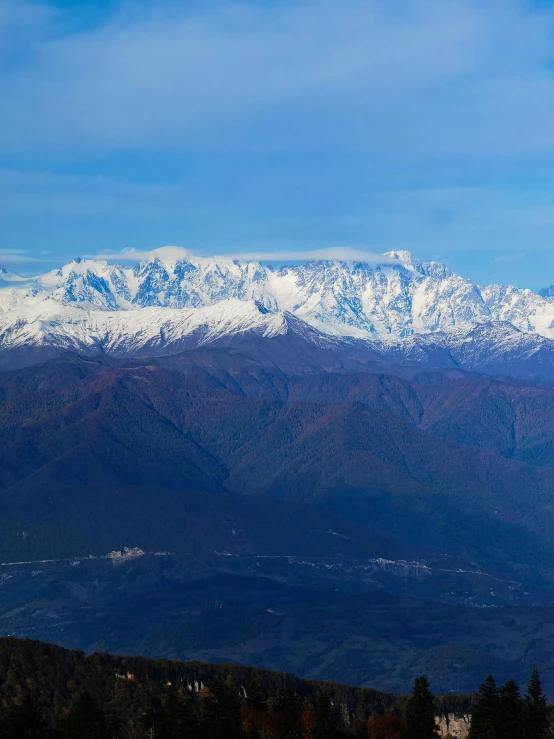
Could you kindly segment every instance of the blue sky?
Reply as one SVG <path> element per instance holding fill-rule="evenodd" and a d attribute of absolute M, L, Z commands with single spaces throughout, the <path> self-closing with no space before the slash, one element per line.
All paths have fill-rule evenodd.
<path fill-rule="evenodd" d="M 425 260 L 436 259 L 474 280 L 536 287 L 554 282 L 554 3 L 543 0 L 232 0 L 157 0 L 60 0 L 53 2 L 2 1 L 0 11 L 0 261 L 20 271 L 38 272 L 78 255 L 147 250 L 172 243 L 199 253 L 306 255 L 315 250 L 349 248 L 368 253 L 405 248 Z"/>

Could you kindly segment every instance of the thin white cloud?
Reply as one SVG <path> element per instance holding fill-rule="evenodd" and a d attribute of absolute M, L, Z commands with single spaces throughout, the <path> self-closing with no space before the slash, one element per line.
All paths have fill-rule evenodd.
<path fill-rule="evenodd" d="M 498 264 L 507 263 L 517 261 L 525 257 L 525 255 L 522 251 L 517 253 L 509 253 L 498 255 L 495 257 L 493 261 Z"/>
<path fill-rule="evenodd" d="M 0 248 L 0 265 L 11 264 L 15 265 L 20 264 L 22 265 L 36 263 L 34 264 L 45 263 L 52 261 L 45 259 L 31 256 L 26 250 Z"/>
<path fill-rule="evenodd" d="M 115 251 L 103 252 L 95 254 L 86 254 L 84 257 L 109 261 L 136 261 L 151 260 L 157 258 L 164 261 L 175 261 L 184 260 L 193 257 L 194 253 L 191 250 L 176 246 L 165 246 L 147 250 L 142 250 L 131 247 L 124 248 L 119 251 Z"/>
<path fill-rule="evenodd" d="M 355 261 L 385 264 L 397 264 L 401 260 L 390 257 L 371 251 L 366 251 L 349 247 L 330 247 L 328 248 L 305 250 L 286 250 L 264 251 L 242 252 L 237 253 L 234 258 L 243 260 L 270 261 L 284 262 L 289 261 L 330 260 L 351 261 Z"/>
<path fill-rule="evenodd" d="M 215 256 L 220 259 L 271 262 L 322 260 L 356 261 L 383 264 L 397 264 L 402 260 L 374 252 L 346 247 L 332 247 L 322 249 L 298 250 L 250 251 L 220 254 Z M 148 250 L 141 250 L 134 248 L 125 248 L 120 251 L 86 255 L 87 257 L 109 261 L 134 261 L 151 260 L 156 258 L 168 262 L 181 260 L 206 258 L 205 255 L 196 254 L 189 249 L 176 246 L 167 246 Z"/>

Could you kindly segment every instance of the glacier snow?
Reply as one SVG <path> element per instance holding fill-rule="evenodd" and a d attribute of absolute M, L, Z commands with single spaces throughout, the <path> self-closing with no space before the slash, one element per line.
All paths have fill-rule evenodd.
<path fill-rule="evenodd" d="M 480 286 L 452 272 L 448 267 L 435 262 L 423 263 L 407 252 L 387 252 L 383 264 L 317 260 L 298 265 L 273 268 L 255 261 L 194 257 L 170 261 L 157 256 L 129 267 L 91 259 L 77 259 L 58 269 L 28 280 L 0 271 L 0 312 L 18 314 L 22 320 L 38 320 L 51 314 L 51 305 L 112 312 L 129 311 L 133 317 L 113 319 L 128 323 L 149 321 L 149 315 L 136 312 L 142 309 L 163 308 L 188 311 L 207 308 L 228 300 L 253 301 L 272 313 L 289 312 L 316 328 L 334 335 L 390 340 L 472 326 L 489 321 L 507 321 L 520 331 L 536 333 L 554 339 L 554 298 L 541 296 L 529 290 L 497 285 Z M 180 320 L 178 313 L 167 313 L 167 321 Z M 69 311 L 66 320 L 73 320 Z"/>

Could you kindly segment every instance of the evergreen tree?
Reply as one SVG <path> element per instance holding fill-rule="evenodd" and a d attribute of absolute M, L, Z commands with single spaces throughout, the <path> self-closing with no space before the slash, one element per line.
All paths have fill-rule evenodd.
<path fill-rule="evenodd" d="M 181 697 L 175 688 L 171 687 L 163 704 L 163 710 L 165 714 L 165 739 L 198 739 L 202 736 L 194 713 L 190 705 L 190 701 Z"/>
<path fill-rule="evenodd" d="M 282 694 L 278 696 L 274 707 L 274 711 L 284 736 L 289 737 L 293 737 L 300 736 L 301 719 L 305 706 L 305 700 L 303 696 L 290 690 L 285 690 Z"/>
<path fill-rule="evenodd" d="M 54 730 L 46 726 L 43 720 L 42 713 L 36 701 L 27 696 L 23 701 L 17 704 L 13 703 L 8 710 L 3 713 L 0 719 L 0 735 L 1 739 L 53 739 L 58 736 Z"/>
<path fill-rule="evenodd" d="M 405 723 L 402 734 L 402 739 L 434 739 L 439 736 L 435 719 L 435 702 L 434 697 L 429 688 L 428 680 L 422 676 L 415 680 L 412 696 L 408 699 L 405 709 Z"/>
<path fill-rule="evenodd" d="M 249 684 L 246 692 L 247 694 L 247 706 L 261 710 L 265 710 L 266 706 L 266 698 L 258 680 L 254 679 Z"/>
<path fill-rule="evenodd" d="M 149 693 L 145 696 L 145 700 L 140 715 L 139 722 L 143 735 L 147 736 L 148 732 L 152 732 L 155 737 L 159 737 L 164 736 L 167 732 L 167 715 L 159 695 Z"/>
<path fill-rule="evenodd" d="M 232 686 L 221 680 L 214 680 L 208 695 L 202 698 L 202 705 L 201 720 L 205 739 L 238 739 L 243 736 L 241 714 L 241 703 L 238 693 Z"/>
<path fill-rule="evenodd" d="M 538 669 L 534 667 L 523 704 L 522 715 L 522 733 L 523 739 L 542 739 L 547 736 L 549 721 L 547 703 L 546 697 L 543 692 Z"/>
<path fill-rule="evenodd" d="M 498 735 L 499 705 L 500 700 L 498 691 L 493 677 L 489 675 L 481 686 L 476 699 L 473 704 L 472 711 L 471 726 L 468 739 L 497 739 Z"/>
<path fill-rule="evenodd" d="M 313 739 L 329 739 L 337 734 L 338 730 L 338 723 L 336 714 L 330 701 L 325 695 L 318 693 L 316 696 L 313 707 L 314 726 L 312 733 Z"/>
<path fill-rule="evenodd" d="M 522 703 L 519 688 L 513 680 L 508 680 L 501 690 L 500 695 L 498 734 L 502 739 L 521 739 L 522 735 Z"/>
<path fill-rule="evenodd" d="M 87 689 L 83 688 L 74 700 L 63 723 L 62 732 L 61 732 L 65 739 L 105 739 L 107 730 L 107 722 L 103 711 L 97 704 Z"/>

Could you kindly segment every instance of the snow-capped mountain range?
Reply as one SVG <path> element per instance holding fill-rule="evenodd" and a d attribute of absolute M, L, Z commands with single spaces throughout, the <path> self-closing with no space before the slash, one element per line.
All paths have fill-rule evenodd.
<path fill-rule="evenodd" d="M 0 267 L 0 353 L 15 352 L 21 357 L 43 347 L 111 352 L 115 354 L 164 353 L 214 341 L 230 335 L 251 332 L 261 336 L 276 336 L 293 330 L 314 343 L 338 342 L 367 346 L 380 354 L 403 360 L 437 362 L 437 352 L 453 363 L 478 369 L 484 353 L 514 351 L 550 365 L 551 341 L 554 337 L 554 297 L 525 289 L 496 285 L 480 286 L 456 274 L 440 263 L 424 263 L 403 251 L 387 252 L 379 262 L 311 261 L 303 264 L 275 268 L 253 261 L 195 257 L 187 254 L 175 259 L 175 250 L 160 249 L 149 259 L 130 267 L 92 259 L 76 259 L 60 269 L 26 279 Z"/>

